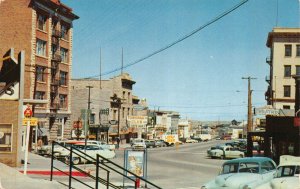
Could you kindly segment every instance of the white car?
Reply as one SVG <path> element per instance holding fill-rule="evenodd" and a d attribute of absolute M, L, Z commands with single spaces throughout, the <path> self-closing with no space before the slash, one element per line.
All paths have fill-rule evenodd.
<path fill-rule="evenodd" d="M 223 164 L 220 174 L 213 180 L 203 185 L 200 189 L 253 189 L 268 182 L 273 179 L 276 171 L 276 166 L 275 162 L 271 159 L 266 157 L 253 157 L 249 158 L 240 158 L 228 161 Z"/>
<path fill-rule="evenodd" d="M 186 142 L 184 143 L 198 143 L 198 141 L 193 139 L 186 139 Z"/>
<path fill-rule="evenodd" d="M 107 159 L 111 159 L 115 157 L 116 155 L 114 151 L 102 148 L 97 145 L 88 144 L 88 145 L 77 144 L 72 146 L 76 149 L 74 149 L 72 155 L 72 160 L 73 164 L 85 163 L 90 162 L 95 162 L 97 155 L 98 154 L 103 157 Z M 70 161 L 70 157 L 69 156 L 65 159 L 68 161 Z M 84 154 L 85 152 L 88 156 L 84 156 L 86 155 Z M 91 157 L 88 157 L 89 155 Z"/>
<path fill-rule="evenodd" d="M 225 159 L 226 158 L 243 158 L 244 156 L 244 152 L 240 151 L 236 149 L 231 146 L 230 146 L 224 145 L 226 146 L 219 146 L 214 149 L 208 150 L 207 153 L 208 157 L 215 158 Z"/>
<path fill-rule="evenodd" d="M 115 145 L 111 144 L 107 144 L 106 142 L 93 140 L 87 140 L 87 144 L 90 144 L 97 145 L 102 148 L 104 149 L 115 150 Z M 85 141 L 83 140 L 79 141 L 78 140 L 78 144 L 85 144 Z"/>
<path fill-rule="evenodd" d="M 138 138 L 134 138 L 136 139 L 132 139 L 132 145 L 131 145 L 133 149 L 145 149 L 146 148 L 146 144 L 144 139 Z"/>
<path fill-rule="evenodd" d="M 280 163 L 277 169 L 276 173 L 275 178 L 268 183 L 258 188 L 259 189 L 300 189 L 300 157 L 298 157 L 287 155 L 283 155 L 281 156 L 280 157 Z"/>

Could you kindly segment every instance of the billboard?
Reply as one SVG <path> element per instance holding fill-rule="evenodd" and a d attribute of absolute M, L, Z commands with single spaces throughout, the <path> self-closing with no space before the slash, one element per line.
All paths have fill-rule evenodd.
<path fill-rule="evenodd" d="M 20 64 L 18 64 L 18 62 L 14 57 L 14 49 L 12 48 L 1 58 L 0 59 L 0 100 L 15 100 L 19 99 L 19 95 L 20 75 Z"/>
<path fill-rule="evenodd" d="M 128 116 L 127 119 L 129 126 L 130 127 L 145 127 L 147 125 L 148 121 L 148 116 Z"/>
<path fill-rule="evenodd" d="M 133 173 L 138 176 L 143 177 L 145 176 L 145 152 L 143 151 L 131 151 L 131 150 L 125 152 L 125 166 L 127 170 Z M 127 176 L 132 177 L 133 175 L 127 172 Z"/>

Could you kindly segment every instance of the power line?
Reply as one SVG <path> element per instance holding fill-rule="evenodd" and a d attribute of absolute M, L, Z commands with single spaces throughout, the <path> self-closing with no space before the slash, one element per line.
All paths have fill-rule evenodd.
<path fill-rule="evenodd" d="M 205 24 L 186 35 L 173 42 L 166 46 L 160 49 L 155 51 L 148 55 L 133 62 L 124 66 L 123 69 L 124 69 L 139 63 L 167 49 L 188 38 L 217 21 L 234 11 L 247 2 L 248 2 L 248 0 L 244 0 L 221 14 Z M 123 68 L 116 68 L 116 69 L 103 73 L 102 76 L 105 75 L 107 75 L 121 70 Z M 88 79 L 92 78 L 99 77 L 99 75 L 96 75 L 92 76 L 84 78 L 84 79 Z"/>

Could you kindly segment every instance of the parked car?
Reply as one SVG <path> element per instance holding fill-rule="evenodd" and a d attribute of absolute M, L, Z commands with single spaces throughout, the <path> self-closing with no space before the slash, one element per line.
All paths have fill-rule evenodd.
<path fill-rule="evenodd" d="M 218 158 L 222 159 L 229 158 L 240 158 L 244 157 L 244 152 L 238 150 L 232 147 L 232 146 L 225 145 L 223 146 L 219 146 L 218 148 L 211 150 L 207 152 L 207 155 L 212 158 Z"/>
<path fill-rule="evenodd" d="M 156 139 L 155 142 L 156 147 L 164 147 L 168 146 L 167 142 L 163 141 L 165 140 L 160 139 Z"/>
<path fill-rule="evenodd" d="M 138 138 L 134 138 L 136 139 L 132 139 L 132 145 L 131 145 L 133 149 L 145 149 L 146 148 L 146 144 L 144 139 Z"/>
<path fill-rule="evenodd" d="M 156 144 L 154 140 L 145 140 L 146 148 L 155 148 L 156 146 Z"/>
<path fill-rule="evenodd" d="M 299 181 L 300 173 L 300 157 L 293 156 L 287 155 L 284 155 L 280 156 L 280 163 L 277 169 L 275 176 L 275 178 L 268 183 L 264 184 L 256 189 L 299 189 L 300 187 L 300 179 Z"/>
<path fill-rule="evenodd" d="M 186 139 L 185 143 L 198 143 L 198 141 L 197 140 L 188 138 L 189 139 Z"/>
<path fill-rule="evenodd" d="M 250 158 L 240 158 L 232 160 L 226 161 L 222 166 L 220 173 L 214 180 L 210 181 L 202 186 L 201 189 L 215 189 L 219 188 L 226 189 L 253 189 L 268 182 L 273 179 L 276 171 L 276 166 L 275 162 L 271 159 L 266 157 L 252 157 Z"/>
<path fill-rule="evenodd" d="M 91 144 L 87 144 L 86 146 L 82 144 L 77 144 L 73 147 L 83 153 L 75 153 L 76 151 L 75 149 L 73 153 L 72 154 L 72 161 L 75 165 L 80 163 L 95 162 L 97 155 L 98 154 L 103 157 L 107 159 L 110 159 L 115 157 L 116 155 L 114 151 L 106 149 L 101 148 L 100 146 Z M 69 154 L 66 158 L 66 161 L 70 162 L 70 159 Z M 84 151 L 88 156 L 84 156 Z M 93 158 L 90 158 L 91 156 Z M 89 155 L 90 157 L 88 157 Z M 82 157 L 83 156 L 85 157 Z"/>
<path fill-rule="evenodd" d="M 111 150 L 115 150 L 115 145 L 113 144 L 107 144 L 106 142 L 102 141 L 91 140 L 87 140 L 87 144 L 92 144 L 97 145 L 102 148 L 105 149 Z M 85 141 L 83 140 L 81 140 L 76 143 L 80 144 L 85 144 Z"/>

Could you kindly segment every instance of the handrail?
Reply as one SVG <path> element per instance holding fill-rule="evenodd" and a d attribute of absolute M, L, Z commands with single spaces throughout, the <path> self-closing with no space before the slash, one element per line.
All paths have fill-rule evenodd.
<path fill-rule="evenodd" d="M 55 169 L 69 176 L 69 189 L 71 188 L 72 180 L 73 179 L 86 186 L 93 189 L 94 187 L 90 186 L 78 179 L 74 176 L 72 174 L 73 169 L 74 169 L 84 174 L 88 177 L 94 180 L 95 180 L 95 189 L 99 189 L 99 182 L 105 185 L 107 189 L 111 188 L 120 189 L 122 188 L 118 186 L 113 185 L 115 184 L 110 183 L 110 174 L 111 172 L 116 173 L 124 178 L 125 178 L 133 182 L 134 182 L 135 189 L 137 189 L 137 181 L 138 179 L 144 181 L 146 185 L 148 184 L 153 187 L 158 189 L 162 188 L 158 186 L 142 177 L 141 177 L 119 165 L 108 159 L 98 154 L 96 155 L 96 159 L 87 154 L 84 151 L 74 148 L 72 144 L 69 148 L 57 142 L 52 142 L 51 157 L 51 170 L 50 181 L 52 181 L 53 177 L 53 169 Z M 61 170 L 54 166 L 54 145 L 58 145 L 69 151 L 70 151 L 69 158 L 69 173 L 67 173 Z M 84 170 L 81 169 L 73 164 L 73 155 L 75 154 L 79 156 L 79 157 L 88 161 L 95 161 L 96 163 L 96 175 L 94 176 Z M 99 171 L 100 169 L 106 172 L 106 181 L 104 178 L 100 178 L 99 175 Z M 129 176 L 128 177 L 128 173 L 133 176 L 133 178 Z M 65 164 L 67 164 L 67 162 L 61 161 Z"/>

